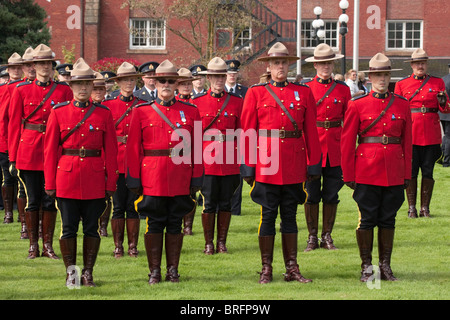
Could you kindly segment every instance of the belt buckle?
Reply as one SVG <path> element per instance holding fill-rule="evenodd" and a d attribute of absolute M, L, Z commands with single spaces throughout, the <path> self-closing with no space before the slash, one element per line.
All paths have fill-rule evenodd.
<path fill-rule="evenodd" d="M 46 130 L 45 131 L 46 128 L 44 124 L 39 124 L 39 129 L 37 130 L 41 133 L 45 132 Z"/>
<path fill-rule="evenodd" d="M 324 122 L 324 127 L 325 129 L 329 129 L 331 124 L 331 122 L 327 120 L 325 121 Z"/>
<path fill-rule="evenodd" d="M 420 109 L 422 113 L 426 113 L 426 107 L 422 106 Z"/>
<path fill-rule="evenodd" d="M 284 139 L 286 136 L 285 130 L 284 129 L 280 129 L 279 132 L 279 138 L 280 138 Z"/>
<path fill-rule="evenodd" d="M 382 142 L 380 142 L 384 145 L 387 145 L 388 143 L 388 141 L 389 137 L 385 135 L 383 135 L 382 138 Z"/>
<path fill-rule="evenodd" d="M 86 149 L 84 147 L 80 147 L 82 148 L 79 150 L 79 157 L 83 158 L 86 157 Z"/>
<path fill-rule="evenodd" d="M 169 148 L 169 158 L 176 156 L 175 155 L 175 149 L 173 148 Z"/>

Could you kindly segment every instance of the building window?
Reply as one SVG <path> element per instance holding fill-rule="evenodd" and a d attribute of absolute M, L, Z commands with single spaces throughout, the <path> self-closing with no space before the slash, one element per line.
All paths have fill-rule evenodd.
<path fill-rule="evenodd" d="M 339 45 L 338 21 L 324 21 L 325 23 L 324 27 L 325 33 L 325 38 L 320 41 L 327 44 L 334 49 L 338 49 Z M 302 23 L 302 48 L 312 49 L 317 46 L 316 39 L 312 37 L 314 36 L 314 29 L 312 26 L 312 21 L 303 20 Z"/>
<path fill-rule="evenodd" d="M 387 21 L 387 49 L 413 49 L 422 47 L 423 24 L 419 21 Z"/>
<path fill-rule="evenodd" d="M 130 49 L 165 49 L 165 33 L 165 21 L 161 20 L 147 19 L 130 19 Z"/>
<path fill-rule="evenodd" d="M 251 46 L 250 42 L 251 40 L 251 28 L 247 27 L 242 30 L 242 31 L 239 29 L 235 29 L 234 32 L 235 48 L 241 47 L 246 48 L 250 48 Z"/>

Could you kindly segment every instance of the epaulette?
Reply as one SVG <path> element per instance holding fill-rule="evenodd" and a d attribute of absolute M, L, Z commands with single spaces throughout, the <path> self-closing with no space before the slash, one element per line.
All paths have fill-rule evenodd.
<path fill-rule="evenodd" d="M 300 83 L 304 83 L 305 84 L 310 82 L 314 79 L 308 79 L 306 80 L 302 80 Z M 293 83 L 299 83 L 297 80 L 296 82 Z"/>
<path fill-rule="evenodd" d="M 56 109 L 67 105 L 71 102 L 69 101 L 64 101 L 66 102 L 59 103 L 54 106 L 53 109 Z"/>
<path fill-rule="evenodd" d="M 397 81 L 398 82 L 405 80 L 411 77 L 409 76 L 407 76 Z"/>
<path fill-rule="evenodd" d="M 19 80 L 14 80 L 8 83 L 8 84 L 12 85 L 22 81 L 21 79 L 17 79 Z M 27 82 L 29 81 L 25 81 L 23 82 Z"/>
<path fill-rule="evenodd" d="M 93 104 L 97 107 L 104 108 L 102 109 L 111 110 L 109 108 L 99 103 L 94 102 Z"/>
<path fill-rule="evenodd" d="M 197 106 L 191 103 L 179 100 L 177 101 L 183 104 L 191 106 L 197 108 Z"/>
<path fill-rule="evenodd" d="M 263 86 L 269 83 L 267 82 L 263 83 L 258 83 L 251 86 L 251 88 L 261 86 Z"/>
<path fill-rule="evenodd" d="M 347 83 L 343 81 L 339 80 L 335 80 L 336 83 L 347 86 L 348 87 Z"/>
<path fill-rule="evenodd" d="M 59 81 L 55 81 L 57 84 L 69 86 L 70 85 L 66 82 L 62 81 L 63 82 Z"/>
<path fill-rule="evenodd" d="M 197 99 L 197 98 L 205 96 L 207 93 L 208 92 L 205 92 L 201 93 L 191 98 L 193 99 Z"/>
<path fill-rule="evenodd" d="M 17 87 L 19 87 L 29 85 L 33 83 L 33 82 L 24 81 L 22 82 L 18 84 L 17 83 Z"/>
<path fill-rule="evenodd" d="M 232 93 L 228 92 L 228 94 L 230 94 L 232 96 L 237 97 L 242 99 L 244 98 L 240 95 L 234 92 Z"/>
<path fill-rule="evenodd" d="M 0 87 L 2 87 L 2 86 L 6 85 L 6 83 L 2 83 L 1 85 L 0 83 Z"/>
<path fill-rule="evenodd" d="M 109 97 L 103 100 L 104 101 L 109 101 L 114 100 L 118 97 L 113 97 L 109 96 Z"/>
<path fill-rule="evenodd" d="M 153 100 L 151 101 L 146 101 L 142 103 L 136 105 L 134 108 L 138 108 L 144 106 L 149 106 L 155 101 Z"/>
<path fill-rule="evenodd" d="M 352 98 L 351 101 L 354 101 L 359 99 L 364 98 L 370 95 L 368 94 L 370 93 L 367 93 L 363 94 L 363 95 Z"/>
<path fill-rule="evenodd" d="M 404 100 L 408 101 L 408 99 L 403 96 L 399 95 L 395 93 L 394 92 L 394 96 L 397 97 L 398 97 Z"/>
<path fill-rule="evenodd" d="M 309 88 L 309 86 L 307 84 L 298 82 L 290 82 L 293 84 L 299 86 L 301 86 Z"/>

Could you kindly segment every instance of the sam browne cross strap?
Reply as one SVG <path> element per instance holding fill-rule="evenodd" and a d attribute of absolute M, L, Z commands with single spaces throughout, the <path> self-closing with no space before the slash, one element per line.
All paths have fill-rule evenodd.
<path fill-rule="evenodd" d="M 52 87 L 50 89 L 38 106 L 29 114 L 26 118 L 22 119 L 22 124 L 24 125 L 24 129 L 35 130 L 41 132 L 45 132 L 46 128 L 46 125 L 42 124 L 34 124 L 28 123 L 28 120 L 40 110 L 41 108 L 50 97 L 56 88 L 57 87 L 57 83 L 53 83 Z"/>

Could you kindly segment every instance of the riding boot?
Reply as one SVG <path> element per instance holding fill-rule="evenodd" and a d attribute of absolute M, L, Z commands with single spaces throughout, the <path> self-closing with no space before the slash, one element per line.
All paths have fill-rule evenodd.
<path fill-rule="evenodd" d="M 273 258 L 274 242 L 275 236 L 271 235 L 272 236 L 259 236 L 259 246 L 261 254 L 262 267 L 262 271 L 260 272 L 260 276 L 259 283 L 264 284 L 268 283 L 272 281 L 272 264 Z"/>
<path fill-rule="evenodd" d="M 319 205 L 320 204 L 307 203 L 306 202 L 304 206 L 305 210 L 305 216 L 308 230 L 309 234 L 306 248 L 303 252 L 308 252 L 319 248 L 318 237 L 317 238 L 318 230 Z"/>
<path fill-rule="evenodd" d="M 406 189 L 406 195 L 408 203 L 409 208 L 408 211 L 408 217 L 411 218 L 417 218 L 416 200 L 417 198 L 417 178 L 412 178 L 409 183 Z"/>
<path fill-rule="evenodd" d="M 397 278 L 394 276 L 390 266 L 393 247 L 394 233 L 395 229 L 378 228 L 378 242 L 379 260 L 379 264 L 381 279 L 391 281 L 397 281 Z"/>
<path fill-rule="evenodd" d="M 196 209 L 196 205 L 195 205 L 192 211 L 187 214 L 183 217 L 184 226 L 183 231 L 184 235 L 192 235 L 192 231 L 193 223 L 194 218 Z"/>
<path fill-rule="evenodd" d="M 107 230 L 108 223 L 110 218 L 112 205 L 110 200 L 107 201 L 107 206 L 104 212 L 100 218 L 99 228 L 99 232 L 100 236 L 105 237 L 109 236 L 108 235 Z"/>
<path fill-rule="evenodd" d="M 66 270 L 66 286 L 69 287 L 74 286 L 78 284 L 76 276 L 77 278 L 76 269 L 69 269 L 70 266 L 76 266 L 77 242 L 76 236 L 75 238 L 59 239 L 60 247 L 61 252 L 64 263 Z"/>
<path fill-rule="evenodd" d="M 148 233 L 144 235 L 144 240 L 147 257 L 148 264 L 150 273 L 149 274 L 149 280 L 148 282 L 150 285 L 158 283 L 161 281 L 161 261 L 163 245 L 163 233 L 158 233 L 154 234 L 152 233 Z"/>
<path fill-rule="evenodd" d="M 431 200 L 434 184 L 435 183 L 434 179 L 424 178 L 422 178 L 421 189 L 421 202 L 420 217 L 430 217 L 430 212 L 429 207 Z"/>
<path fill-rule="evenodd" d="M 34 259 L 39 256 L 39 246 L 38 242 L 39 238 L 39 211 L 26 211 L 25 213 L 25 217 L 28 233 L 30 243 L 28 259 Z"/>
<path fill-rule="evenodd" d="M 59 258 L 55 253 L 53 247 L 52 248 L 53 242 L 53 238 L 55 226 L 56 221 L 57 211 L 43 211 L 42 217 L 43 243 L 43 247 L 42 256 L 45 256 L 49 258 L 58 260 Z"/>
<path fill-rule="evenodd" d="M 217 243 L 216 252 L 219 253 L 227 253 L 226 241 L 230 223 L 231 217 L 231 212 L 220 211 L 218 212 L 217 223 Z"/>
<path fill-rule="evenodd" d="M 82 285 L 90 287 L 94 287 L 96 286 L 93 280 L 93 270 L 99 249 L 101 240 L 100 238 L 84 236 L 83 241 L 83 261 L 84 267 L 82 271 L 81 280 Z"/>
<path fill-rule="evenodd" d="M 2 192 L 3 204 L 5 213 L 4 220 L 3 224 L 8 224 L 13 222 L 13 206 L 14 190 L 14 186 L 2 186 Z"/>
<path fill-rule="evenodd" d="M 20 239 L 27 239 L 29 238 L 28 235 L 25 218 L 25 208 L 27 200 L 26 197 L 18 197 L 17 200 L 17 208 L 19 215 L 19 216 L 21 223 L 21 235 Z"/>
<path fill-rule="evenodd" d="M 373 237 L 373 229 L 357 229 L 356 232 L 356 237 L 360 255 L 361 261 L 362 261 L 361 266 L 361 273 L 360 282 L 367 282 L 373 274 L 372 261 Z"/>
<path fill-rule="evenodd" d="M 337 203 L 335 204 L 323 203 L 323 222 L 321 240 L 320 247 L 330 250 L 337 250 L 333 243 L 333 240 L 331 236 L 336 217 L 337 209 Z"/>
<path fill-rule="evenodd" d="M 176 234 L 172 234 L 166 233 L 165 236 L 166 265 L 167 271 L 165 279 L 166 281 L 175 282 L 179 282 L 178 268 L 180 257 L 183 240 L 183 233 Z"/>
<path fill-rule="evenodd" d="M 297 233 L 282 233 L 282 248 L 284 261 L 286 269 L 286 273 L 284 275 L 284 280 L 289 282 L 290 281 L 297 281 L 303 283 L 307 283 L 312 281 L 311 279 L 307 279 L 303 277 L 299 270 L 299 266 L 297 263 Z"/>
<path fill-rule="evenodd" d="M 210 255 L 214 254 L 214 246 L 213 242 L 214 238 L 215 218 L 215 213 L 202 213 L 202 222 L 204 234 L 205 242 L 205 248 L 204 253 L 208 255 Z"/>
<path fill-rule="evenodd" d="M 140 220 L 141 219 L 138 218 L 134 219 L 126 219 L 126 223 L 128 242 L 128 255 L 131 257 L 137 257 L 139 252 L 137 248 L 138 241 L 140 228 Z"/>
<path fill-rule="evenodd" d="M 118 219 L 111 219 L 111 226 L 115 248 L 113 252 L 115 258 L 119 258 L 123 257 L 124 251 L 123 245 L 125 228 L 125 220 L 124 218 L 120 218 Z"/>

